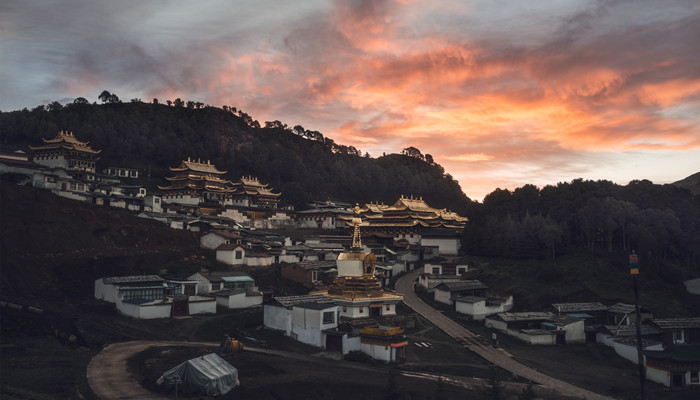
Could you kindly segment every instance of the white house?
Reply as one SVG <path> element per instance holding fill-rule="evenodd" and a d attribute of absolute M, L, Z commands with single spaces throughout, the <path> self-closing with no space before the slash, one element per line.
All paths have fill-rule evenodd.
<path fill-rule="evenodd" d="M 253 279 L 247 275 L 241 272 L 223 271 L 216 271 L 212 272 L 198 272 L 188 277 L 189 280 L 198 281 L 198 293 L 203 294 L 209 294 L 227 289 L 244 289 L 257 291 L 257 288 Z"/>
<path fill-rule="evenodd" d="M 235 243 L 224 243 L 216 248 L 216 260 L 225 264 L 230 265 L 246 265 L 246 253 L 247 251 L 246 247 L 241 244 Z"/>
<path fill-rule="evenodd" d="M 531 344 L 540 345 L 548 345 L 570 343 L 585 343 L 585 333 L 583 320 L 577 318 L 566 316 L 556 316 L 550 312 L 524 312 L 514 313 L 506 312 L 484 317 L 486 326 L 503 332 Z"/>
<path fill-rule="evenodd" d="M 227 289 L 211 293 L 216 299 L 217 305 L 230 309 L 237 309 L 251 307 L 261 305 L 263 300 L 263 295 L 261 291 L 243 288 L 242 288 L 240 289 Z"/>
<path fill-rule="evenodd" d="M 156 275 L 146 275 L 144 276 L 133 276 L 102 278 L 95 280 L 94 296 L 98 299 L 114 303 L 118 311 L 125 315 L 140 319 L 167 318 L 175 316 L 184 316 L 196 314 L 216 312 L 216 302 L 213 297 L 199 296 L 195 294 L 189 295 L 194 288 L 191 282 L 184 281 L 170 282 Z"/>
<path fill-rule="evenodd" d="M 489 298 L 474 296 L 464 296 L 462 297 L 458 297 L 454 300 L 455 306 L 455 311 L 470 316 L 475 320 L 483 320 L 486 316 L 509 311 L 513 308 L 513 297 L 509 296 L 505 298 Z"/>
<path fill-rule="evenodd" d="M 242 236 L 236 233 L 232 232 L 219 230 L 215 230 L 205 234 L 200 237 L 200 247 L 212 250 L 216 249 L 223 244 L 232 243 L 242 244 Z"/>
<path fill-rule="evenodd" d="M 461 280 L 456 282 L 443 282 L 434 288 L 434 300 L 452 306 L 457 297 L 470 296 L 477 296 L 481 297 L 484 296 L 485 291 L 488 287 L 479 280 Z"/>
<path fill-rule="evenodd" d="M 282 330 L 287 335 L 303 343 L 326 349 L 326 335 L 325 330 L 334 330 L 338 325 L 337 317 L 338 307 L 334 301 L 322 295 L 275 297 L 271 303 L 264 305 L 264 326 L 271 329 Z"/>

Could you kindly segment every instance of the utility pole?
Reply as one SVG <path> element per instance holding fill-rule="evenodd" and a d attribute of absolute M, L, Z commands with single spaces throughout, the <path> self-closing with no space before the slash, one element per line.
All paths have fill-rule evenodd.
<path fill-rule="evenodd" d="M 646 400 L 645 387 L 645 380 L 646 382 L 642 340 L 641 331 L 641 316 L 637 284 L 637 275 L 639 275 L 638 255 L 633 250 L 629 257 L 630 267 L 630 273 L 633 278 L 633 286 L 635 301 L 636 318 L 635 318 L 637 346 L 638 361 L 640 385 L 640 390 L 641 400 Z"/>

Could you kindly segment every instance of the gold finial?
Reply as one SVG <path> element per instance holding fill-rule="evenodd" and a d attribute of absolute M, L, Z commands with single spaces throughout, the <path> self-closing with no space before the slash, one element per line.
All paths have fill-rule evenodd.
<path fill-rule="evenodd" d="M 354 226 L 353 233 L 352 249 L 361 249 L 362 247 L 361 241 L 360 226 L 362 223 L 360 216 L 360 208 L 357 202 L 353 210 L 354 212 L 354 216 L 352 220 L 353 228 Z"/>

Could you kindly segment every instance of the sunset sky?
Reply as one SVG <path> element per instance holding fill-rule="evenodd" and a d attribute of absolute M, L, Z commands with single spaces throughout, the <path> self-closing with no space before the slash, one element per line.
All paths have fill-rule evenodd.
<path fill-rule="evenodd" d="M 612 180 L 623 185 L 636 178 L 667 184 L 700 171 L 700 1 L 696 0 L 549 0 L 523 1 L 513 0 L 277 1 L 185 1 L 3 0 L 0 4 L 0 109 L 7 111 L 84 97 L 93 102 L 105 88 L 123 99 L 193 100 L 219 107 L 225 105 L 240 108 L 262 124 L 273 119 L 320 132 L 342 144 L 351 145 L 376 157 L 413 146 L 430 155 L 460 182 L 468 197 L 479 200 L 496 188 L 514 189 L 528 183 L 542 186 L 579 178 Z"/>

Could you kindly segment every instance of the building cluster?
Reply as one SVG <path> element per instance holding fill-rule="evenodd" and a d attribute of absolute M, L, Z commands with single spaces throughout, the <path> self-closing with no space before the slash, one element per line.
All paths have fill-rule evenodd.
<path fill-rule="evenodd" d="M 188 158 L 175 167 L 170 167 L 170 176 L 162 177 L 168 184 L 157 186 L 156 193 L 147 193 L 146 186 L 138 185 L 140 172 L 133 168 L 109 166 L 98 172 L 97 166 L 102 150 L 93 149 L 88 142 L 80 141 L 73 133 L 61 131 L 52 139 L 43 139 L 43 144 L 29 147 L 30 152 L 0 153 L 0 173 L 13 173 L 24 177 L 20 183 L 49 190 L 58 195 L 98 205 L 127 209 L 142 217 L 158 220 L 173 228 L 197 231 L 215 229 L 232 231 L 247 229 L 309 228 L 327 230 L 345 228 L 350 224 L 354 214 L 350 204 L 330 201 L 310 203 L 308 209 L 298 211 L 279 205 L 281 195 L 255 177 L 251 176 L 240 177 L 236 182 L 226 178 L 227 172 L 220 170 L 209 160 Z M 367 233 L 383 239 L 395 241 L 404 248 L 420 246 L 436 255 L 457 255 L 459 251 L 459 233 L 465 226 L 467 219 L 445 209 L 433 209 L 420 198 L 402 196 L 394 205 L 368 204 L 359 209 L 359 214 L 365 221 Z M 238 253 L 228 244 L 221 251 L 222 260 Z M 240 264 L 240 259 L 234 258 L 228 264 Z M 251 259 L 256 249 L 251 247 L 249 252 Z"/>
<path fill-rule="evenodd" d="M 353 234 L 350 250 L 341 252 L 336 259 L 337 274 L 330 285 L 323 290 L 317 290 L 303 296 L 274 297 L 272 302 L 264 304 L 264 324 L 267 328 L 279 330 L 301 342 L 321 348 L 328 352 L 347 354 L 354 351 L 359 351 L 373 358 L 387 362 L 395 362 L 404 360 L 407 341 L 400 320 L 396 313 L 396 305 L 403 300 L 403 296 L 382 286 L 381 280 L 375 273 L 377 269 L 376 256 L 362 246 L 360 233 L 361 219 L 356 217 L 353 221 Z"/>

